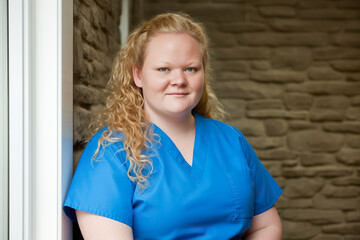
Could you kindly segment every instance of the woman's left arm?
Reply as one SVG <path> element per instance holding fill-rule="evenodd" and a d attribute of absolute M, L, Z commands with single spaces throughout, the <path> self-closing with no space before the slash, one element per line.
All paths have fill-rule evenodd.
<path fill-rule="evenodd" d="M 271 208 L 265 212 L 253 217 L 251 226 L 245 233 L 242 239 L 247 240 L 261 240 L 265 239 L 270 240 L 281 240 L 282 238 L 282 228 L 280 219 L 277 211 L 275 207 Z"/>

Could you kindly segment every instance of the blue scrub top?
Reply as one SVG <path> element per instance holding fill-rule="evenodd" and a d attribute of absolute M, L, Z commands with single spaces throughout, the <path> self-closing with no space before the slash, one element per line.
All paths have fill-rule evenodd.
<path fill-rule="evenodd" d="M 128 178 L 127 171 L 130 162 L 126 160 L 125 151 L 118 151 L 124 147 L 121 142 L 107 144 L 99 153 L 96 161 L 90 161 L 97 147 L 98 141 L 106 127 L 94 135 L 87 145 L 79 162 L 64 205 L 65 214 L 76 223 L 75 209 L 81 210 L 106 217 L 129 225 L 133 230 L 134 239 L 239 239 L 250 226 L 253 216 L 263 213 L 273 206 L 281 194 L 282 190 L 259 160 L 251 146 L 240 131 L 229 125 L 216 120 L 206 118 L 198 114 L 194 114 L 196 122 L 195 142 L 192 167 L 188 164 L 170 138 L 158 127 L 154 124 L 154 133 L 158 134 L 161 139 L 160 144 L 154 144 L 153 149 L 157 154 L 151 158 L 153 163 L 154 171 L 149 180 L 150 186 L 143 192 Z"/>

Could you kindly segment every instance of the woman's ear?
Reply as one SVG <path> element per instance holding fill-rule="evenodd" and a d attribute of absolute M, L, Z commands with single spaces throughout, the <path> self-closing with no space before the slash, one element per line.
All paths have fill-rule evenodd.
<path fill-rule="evenodd" d="M 135 85 L 139 88 L 142 88 L 141 72 L 138 68 L 134 62 L 132 69 L 133 73 L 133 77 Z"/>

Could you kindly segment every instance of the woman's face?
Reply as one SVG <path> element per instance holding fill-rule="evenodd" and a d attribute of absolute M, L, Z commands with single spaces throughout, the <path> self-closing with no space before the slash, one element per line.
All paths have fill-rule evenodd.
<path fill-rule="evenodd" d="M 144 100 L 144 109 L 149 115 L 151 119 L 161 117 L 186 117 L 198 103 L 201 97 L 204 83 L 204 71 L 202 61 L 202 54 L 200 49 L 200 45 L 196 40 L 186 33 L 159 33 L 150 38 L 146 48 L 144 63 L 140 70 L 134 64 L 133 73 L 136 86 L 142 89 Z"/>

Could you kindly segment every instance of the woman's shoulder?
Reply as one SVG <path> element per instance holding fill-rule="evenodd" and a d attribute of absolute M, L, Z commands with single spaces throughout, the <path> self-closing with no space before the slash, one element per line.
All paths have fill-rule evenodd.
<path fill-rule="evenodd" d="M 93 143 L 91 144 L 96 143 L 100 140 L 104 141 L 105 146 L 106 145 L 108 145 L 111 143 L 122 142 L 122 141 L 124 138 L 123 134 L 119 131 L 112 129 L 108 126 L 105 126 L 94 133 L 90 139 L 88 143 L 88 144 Z"/>
<path fill-rule="evenodd" d="M 123 142 L 122 140 L 124 139 L 123 134 L 118 131 L 114 130 L 109 130 L 111 129 L 107 126 L 106 126 L 101 129 L 95 132 L 86 145 L 85 149 L 83 153 L 83 154 L 87 153 L 92 155 L 96 152 L 100 153 L 103 152 L 108 151 L 115 152 L 123 148 Z"/>

